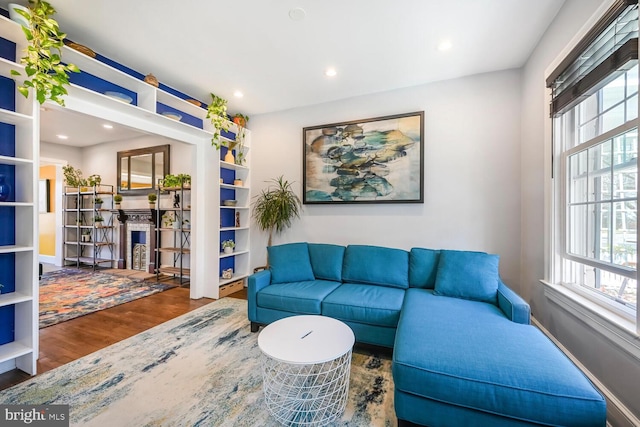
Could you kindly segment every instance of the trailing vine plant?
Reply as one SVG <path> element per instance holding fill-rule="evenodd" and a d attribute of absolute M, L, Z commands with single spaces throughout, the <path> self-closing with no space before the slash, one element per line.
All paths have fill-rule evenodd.
<path fill-rule="evenodd" d="M 51 17 L 57 12 L 48 2 L 40 0 L 29 0 L 29 12 L 18 9 L 15 11 L 29 21 L 29 27 L 22 27 L 29 45 L 25 50 L 25 56 L 21 58 L 21 63 L 25 65 L 26 78 L 21 85 L 16 86 L 18 90 L 24 97 L 28 98 L 30 88 L 34 90 L 36 98 L 40 104 L 50 100 L 64 106 L 62 96 L 68 94 L 65 85 L 69 84 L 69 72 L 81 72 L 76 65 L 70 63 L 65 65 L 61 60 L 61 51 L 66 34 L 60 31 L 57 21 Z M 22 75 L 17 71 L 12 69 L 11 74 L 17 76 Z"/>
<path fill-rule="evenodd" d="M 207 107 L 207 118 L 210 119 L 214 127 L 214 131 L 212 139 L 212 145 L 216 147 L 219 150 L 224 143 L 221 140 L 221 130 L 228 131 L 227 108 L 227 100 L 224 99 L 212 93 L 211 92 L 212 101 Z"/>

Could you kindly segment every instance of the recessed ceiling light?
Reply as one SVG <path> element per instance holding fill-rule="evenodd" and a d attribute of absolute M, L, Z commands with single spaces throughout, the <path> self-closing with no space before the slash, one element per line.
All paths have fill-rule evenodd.
<path fill-rule="evenodd" d="M 299 7 L 298 7 L 291 9 L 289 12 L 289 16 L 291 20 L 296 21 L 300 21 L 304 19 L 306 15 L 306 11 Z"/>
<path fill-rule="evenodd" d="M 337 75 L 337 72 L 335 68 L 329 68 L 325 70 L 325 75 L 329 77 L 333 77 Z"/>
<path fill-rule="evenodd" d="M 102 124 L 103 128 L 108 129 L 113 129 L 113 125 L 109 124 L 103 124 L 103 126 Z"/>
<path fill-rule="evenodd" d="M 446 51 L 451 49 L 452 48 L 452 44 L 450 40 L 443 40 L 437 45 L 437 49 L 440 51 Z"/>
<path fill-rule="evenodd" d="M 242 98 L 244 96 L 243 92 L 242 92 L 238 90 L 237 89 L 234 93 L 234 96 L 240 98 Z"/>
<path fill-rule="evenodd" d="M 60 134 L 55 135 L 60 139 L 64 140 L 68 139 L 68 136 L 66 135 Z"/>

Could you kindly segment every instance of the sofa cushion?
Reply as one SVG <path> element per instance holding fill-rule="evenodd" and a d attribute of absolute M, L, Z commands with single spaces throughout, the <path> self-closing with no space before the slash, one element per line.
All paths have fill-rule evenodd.
<path fill-rule="evenodd" d="M 440 251 L 436 250 L 420 248 L 412 248 L 409 255 L 409 286 L 411 287 L 433 289 L 435 286 L 436 274 L 440 255 Z"/>
<path fill-rule="evenodd" d="M 511 418 L 543 425 L 604 425 L 606 411 L 604 398 L 558 348 L 535 327 L 509 321 L 497 306 L 480 302 L 432 295 L 429 290 L 409 289 L 406 293 L 395 341 L 392 370 L 396 390 L 447 404 L 503 415 Z"/>
<path fill-rule="evenodd" d="M 497 304 L 497 292 L 499 281 L 499 274 L 498 270 L 499 256 L 480 252 L 441 250 L 435 285 L 435 295 L 446 296 L 488 302 Z"/>
<path fill-rule="evenodd" d="M 284 283 L 302 281 L 312 281 L 315 279 L 311 265 L 307 243 L 293 243 L 268 247 L 268 253 L 271 275 L 272 273 L 271 283 Z"/>
<path fill-rule="evenodd" d="M 344 321 L 358 322 L 364 324 L 396 328 L 404 297 L 405 290 L 388 287 L 357 284 L 343 284 L 328 295 L 322 302 L 322 314 Z"/>
<path fill-rule="evenodd" d="M 408 252 L 398 249 L 375 246 L 357 245 L 349 245 L 345 251 L 342 275 L 343 282 L 379 285 L 395 287 L 405 289 L 409 287 L 408 274 L 409 263 L 408 258 Z"/>
<path fill-rule="evenodd" d="M 313 273 L 316 279 L 319 279 L 342 282 L 342 269 L 345 247 L 343 246 L 328 244 L 321 244 L 309 243 L 308 245 L 309 255 Z"/>
<path fill-rule="evenodd" d="M 324 298 L 341 285 L 340 283 L 320 280 L 306 281 L 275 284 L 271 284 L 260 291 L 257 295 L 257 306 L 259 307 L 301 314 L 321 314 L 321 303 Z"/>

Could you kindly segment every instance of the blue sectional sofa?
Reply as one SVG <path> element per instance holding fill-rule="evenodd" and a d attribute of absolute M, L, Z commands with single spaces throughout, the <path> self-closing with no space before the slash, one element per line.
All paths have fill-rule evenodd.
<path fill-rule="evenodd" d="M 529 324 L 529 305 L 501 281 L 498 272 L 498 256 L 485 253 L 414 248 L 409 251 L 376 246 L 293 243 L 268 248 L 270 268 L 254 274 L 248 279 L 248 314 L 252 331 L 257 332 L 260 326 L 288 316 L 303 314 L 325 315 L 341 320 L 353 329 L 357 342 L 393 348 L 393 372 L 396 414 L 400 425 L 457 426 L 530 426 L 534 425 L 601 426 L 606 425 L 606 405 L 603 397 L 575 365 L 540 331 Z"/>

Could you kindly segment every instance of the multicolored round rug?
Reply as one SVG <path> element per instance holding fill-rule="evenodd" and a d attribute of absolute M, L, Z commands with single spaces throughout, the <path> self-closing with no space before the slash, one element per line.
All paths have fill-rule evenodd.
<path fill-rule="evenodd" d="M 40 328 L 46 327 L 91 313 L 102 310 L 176 287 L 178 285 L 159 282 L 153 282 L 100 272 L 88 270 L 70 269 L 66 268 L 61 270 L 45 273 L 40 280 L 40 322 Z"/>

